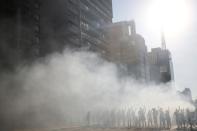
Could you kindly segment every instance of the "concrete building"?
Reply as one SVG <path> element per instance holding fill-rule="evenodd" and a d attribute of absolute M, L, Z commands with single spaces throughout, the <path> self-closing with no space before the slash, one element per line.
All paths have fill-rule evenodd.
<path fill-rule="evenodd" d="M 8 67 L 12 68 L 14 64 L 28 63 L 33 60 L 47 55 L 56 51 L 61 52 L 67 47 L 82 48 L 86 48 L 90 50 L 97 51 L 102 51 L 100 44 L 105 44 L 103 30 L 104 25 L 112 23 L 112 0 L 47 0 L 2 0 L 0 6 L 0 18 L 1 16 L 0 25 L 0 68 Z"/>
<path fill-rule="evenodd" d="M 112 0 L 81 0 L 81 10 L 80 14 L 81 20 L 80 24 L 81 28 L 81 40 L 84 45 L 82 45 L 90 48 L 90 50 L 95 51 L 101 52 L 105 49 L 100 48 L 103 47 L 100 45 L 105 44 L 106 44 L 104 37 L 104 32 L 103 27 L 105 27 L 107 25 L 112 23 L 112 16 L 113 18 L 112 9 Z"/>
<path fill-rule="evenodd" d="M 167 50 L 163 50 L 160 48 L 153 48 L 149 54 L 148 57 L 149 55 L 150 72 L 150 80 L 155 82 L 158 83 L 165 83 L 170 82 L 173 78 L 172 74 L 171 57 L 170 52 Z"/>
<path fill-rule="evenodd" d="M 0 38 L 0 67 L 5 68 L 11 68 L 16 64 L 23 59 L 32 59 L 38 55 L 39 53 L 39 4 L 37 0 L 19 0 L 21 1 L 13 0 L 2 0 L 0 6 Z"/>
<path fill-rule="evenodd" d="M 170 82 L 174 80 L 174 73 L 172 60 L 170 51 L 166 48 L 166 42 L 164 33 L 162 30 L 161 35 L 161 48 L 153 48 L 148 54 L 149 63 L 150 73 L 150 79 L 151 81 L 159 84 L 162 83 L 166 83 Z"/>
<path fill-rule="evenodd" d="M 154 82 L 159 84 L 160 83 L 167 83 L 172 81 L 173 80 L 174 80 L 173 67 L 170 50 L 166 49 L 166 43 L 163 31 L 162 33 L 161 38 L 161 44 L 162 48 L 153 48 L 149 54 L 148 54 L 150 69 L 150 80 Z"/>
<path fill-rule="evenodd" d="M 147 80 L 149 79 L 147 53 L 147 47 L 146 47 L 144 38 L 140 35 L 136 33 L 136 30 L 134 21 L 128 21 L 124 22 L 120 22 L 109 25 L 106 29 L 106 38 L 108 41 L 108 43 L 106 47 L 106 53 L 105 55 L 108 60 L 117 64 L 121 69 L 122 74 L 125 74 L 131 76 L 136 79 L 141 80 Z"/>
<path fill-rule="evenodd" d="M 99 45 L 104 44 L 103 37 L 103 32 L 101 27 L 107 24 L 112 23 L 112 0 L 69 0 L 43 0 L 45 1 L 40 0 L 41 6 L 41 44 L 42 42 L 41 49 L 41 54 L 44 55 L 55 51 L 59 51 L 63 50 L 66 46 L 77 48 L 87 48 L 94 51 L 100 51 Z"/>

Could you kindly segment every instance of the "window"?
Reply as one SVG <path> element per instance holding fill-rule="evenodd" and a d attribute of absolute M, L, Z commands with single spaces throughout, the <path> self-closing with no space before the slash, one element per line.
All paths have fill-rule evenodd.
<path fill-rule="evenodd" d="M 35 14 L 34 17 L 35 20 L 38 21 L 40 20 L 40 16 L 37 14 Z"/>
<path fill-rule="evenodd" d="M 37 2 L 35 2 L 34 6 L 37 10 L 38 9 L 40 8 L 40 4 Z"/>
<path fill-rule="evenodd" d="M 35 27 L 35 32 L 38 33 L 40 32 L 40 27 L 41 26 L 37 25 Z"/>
<path fill-rule="evenodd" d="M 84 29 L 89 30 L 89 24 L 83 21 L 82 20 L 81 25 Z"/>
<path fill-rule="evenodd" d="M 35 38 L 36 45 L 37 44 L 41 43 L 40 42 L 40 39 L 37 35 Z"/>

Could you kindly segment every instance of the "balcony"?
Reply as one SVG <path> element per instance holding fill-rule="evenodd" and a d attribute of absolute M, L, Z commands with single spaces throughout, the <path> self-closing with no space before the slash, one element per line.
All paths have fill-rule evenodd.
<path fill-rule="evenodd" d="M 81 35 L 82 35 L 82 39 L 86 39 L 87 41 L 91 41 L 90 42 L 95 44 L 96 45 L 104 43 L 100 40 L 87 34 L 86 32 L 82 32 Z"/>
<path fill-rule="evenodd" d="M 107 7 L 103 5 L 107 5 L 106 2 L 102 2 L 101 0 L 101 2 L 96 0 L 93 1 L 94 4 L 99 6 L 100 9 L 104 11 L 104 13 L 108 15 L 108 17 L 112 17 L 112 11 L 111 13 L 110 9 L 106 8 Z M 108 4 L 108 6 L 109 6 L 109 5 Z"/>
<path fill-rule="evenodd" d="M 105 17 L 105 19 L 110 19 L 111 20 L 107 14 L 97 6 L 95 5 L 96 4 L 89 0 L 84 0 L 82 3 L 87 5 L 88 6 L 90 10 L 89 11 L 90 13 L 94 12 L 94 15 L 97 14 L 97 16 L 102 17 L 102 18 Z"/>
<path fill-rule="evenodd" d="M 80 31 L 79 28 L 75 27 L 77 26 L 72 25 L 67 28 L 67 31 L 70 35 L 70 33 L 73 34 L 79 34 Z"/>
<path fill-rule="evenodd" d="M 70 5 L 68 6 L 67 7 L 68 10 L 76 15 L 79 14 L 79 10 L 76 9 L 79 9 L 75 7 L 77 6 Z"/>
<path fill-rule="evenodd" d="M 79 26 L 79 19 L 77 15 L 71 15 L 73 14 L 66 13 L 66 18 L 69 24 L 70 23 L 71 23 L 77 26 Z"/>

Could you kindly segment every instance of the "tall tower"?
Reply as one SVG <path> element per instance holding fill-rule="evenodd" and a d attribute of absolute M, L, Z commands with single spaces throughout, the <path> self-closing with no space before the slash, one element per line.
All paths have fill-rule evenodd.
<path fill-rule="evenodd" d="M 161 33 L 161 42 L 162 46 L 161 44 L 163 50 L 166 50 L 166 44 L 164 31 L 162 28 Z"/>
<path fill-rule="evenodd" d="M 130 23 L 129 27 L 130 29 L 130 33 L 133 35 L 137 34 L 136 33 L 136 28 L 135 21 L 133 19 Z"/>

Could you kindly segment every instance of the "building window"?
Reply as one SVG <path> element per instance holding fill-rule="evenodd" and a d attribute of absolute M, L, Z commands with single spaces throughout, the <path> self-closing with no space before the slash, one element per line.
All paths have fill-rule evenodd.
<path fill-rule="evenodd" d="M 37 35 L 35 38 L 36 45 L 37 44 L 41 43 L 40 42 L 40 39 Z"/>
<path fill-rule="evenodd" d="M 105 35 L 103 34 L 101 34 L 103 40 L 104 38 L 105 40 Z"/>
<path fill-rule="evenodd" d="M 82 20 L 81 25 L 84 29 L 89 30 L 89 24 L 85 22 L 83 22 Z"/>
<path fill-rule="evenodd" d="M 37 55 L 38 57 L 39 53 L 39 48 L 35 48 L 34 51 L 35 55 Z"/>
<path fill-rule="evenodd" d="M 38 33 L 40 32 L 40 27 L 41 26 L 37 25 L 35 27 L 35 32 Z"/>
<path fill-rule="evenodd" d="M 34 6 L 37 10 L 38 8 L 39 10 L 40 6 L 39 2 L 35 2 Z"/>
<path fill-rule="evenodd" d="M 38 21 L 40 20 L 40 16 L 37 14 L 35 14 L 34 17 L 35 20 Z"/>
<path fill-rule="evenodd" d="M 97 28 L 100 28 L 101 24 L 100 26 L 100 23 L 97 22 L 96 25 Z"/>

